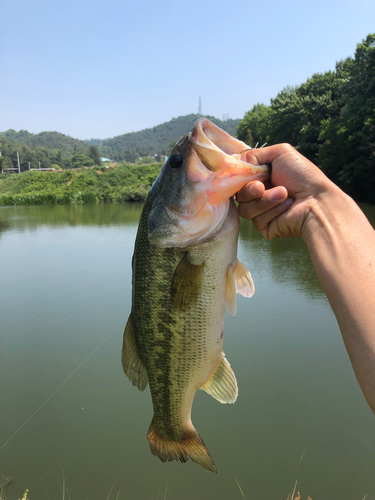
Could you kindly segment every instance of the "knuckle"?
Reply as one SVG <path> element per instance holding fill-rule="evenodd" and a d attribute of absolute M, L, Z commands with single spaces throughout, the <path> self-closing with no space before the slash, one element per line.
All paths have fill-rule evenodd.
<path fill-rule="evenodd" d="M 280 148 L 281 148 L 283 152 L 287 153 L 288 152 L 294 152 L 296 151 L 294 147 L 291 144 L 287 143 L 282 143 L 281 145 L 280 143 Z"/>

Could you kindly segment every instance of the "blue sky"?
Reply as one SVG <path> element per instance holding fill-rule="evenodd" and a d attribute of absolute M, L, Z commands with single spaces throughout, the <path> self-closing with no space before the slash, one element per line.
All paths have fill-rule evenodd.
<path fill-rule="evenodd" d="M 293 0 L 258 2 L 239 0 L 191 0 L 187 2 L 172 0 L 2 0 L 0 4 L 0 131 L 25 129 L 34 133 L 54 130 L 79 138 L 106 138 L 154 126 L 175 117 L 198 111 L 198 98 L 202 96 L 202 112 L 220 118 L 227 112 L 231 118 L 241 118 L 255 103 L 262 102 L 266 104 L 286 85 L 298 85 L 314 73 L 334 69 L 336 61 L 354 54 L 356 44 L 375 30 L 375 0 L 333 0 L 299 1 Z"/>

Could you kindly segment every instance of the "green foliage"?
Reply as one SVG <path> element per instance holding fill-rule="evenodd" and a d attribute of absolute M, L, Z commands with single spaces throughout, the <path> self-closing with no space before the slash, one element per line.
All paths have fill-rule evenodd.
<path fill-rule="evenodd" d="M 33 149 L 38 148 L 52 149 L 64 151 L 66 157 L 76 151 L 74 148 L 79 147 L 87 151 L 89 147 L 87 143 L 63 134 L 56 132 L 42 132 L 38 134 L 32 134 L 25 130 L 21 130 L 18 132 L 12 129 L 0 133 L 0 137 L 11 142 L 16 142 L 25 146 L 27 146 Z"/>
<path fill-rule="evenodd" d="M 0 206 L 15 205 L 60 204 L 68 203 L 111 202 L 134 201 L 143 201 L 160 170 L 161 165 L 157 164 L 137 166 L 127 164 L 123 164 L 113 170 L 99 169 L 80 169 L 51 172 L 28 171 L 17 175 L 0 175 Z"/>
<path fill-rule="evenodd" d="M 317 161 L 319 145 L 319 138 L 322 121 L 337 114 L 341 80 L 339 75 L 335 72 L 330 71 L 323 74 L 315 74 L 304 83 L 297 87 L 288 87 L 282 90 L 275 98 L 271 100 L 272 120 L 270 131 L 270 136 L 272 143 L 288 142 L 295 146 L 298 150 L 312 161 Z"/>
<path fill-rule="evenodd" d="M 141 164 L 150 164 L 154 162 L 155 161 L 154 159 L 147 156 L 144 156 L 137 160 L 136 163 Z"/>
<path fill-rule="evenodd" d="M 349 58 L 336 64 L 336 69 L 322 74 L 315 74 L 304 83 L 296 87 L 286 87 L 272 100 L 270 107 L 258 103 L 248 112 L 238 126 L 238 138 L 253 146 L 255 142 L 262 142 L 267 140 L 268 144 L 287 142 L 291 144 L 312 161 L 320 166 L 325 173 L 343 189 L 357 200 L 375 203 L 375 34 L 370 34 L 362 43 L 358 44 L 354 58 Z"/>
<path fill-rule="evenodd" d="M 344 82 L 342 87 L 345 98 L 340 113 L 327 119 L 323 122 L 320 137 L 322 144 L 319 153 L 319 159 L 322 169 L 336 182 L 352 196 L 357 200 L 375 203 L 375 34 L 370 34 L 362 43 L 358 45 L 349 69 L 349 76 Z"/>
<path fill-rule="evenodd" d="M 90 145 L 98 147 L 104 143 L 107 139 L 98 139 L 92 138 L 94 139 L 90 139 L 83 141 Z"/>
<path fill-rule="evenodd" d="M 85 166 L 90 167 L 88 166 L 93 166 L 94 161 L 91 157 L 83 153 L 77 153 L 68 158 L 69 161 L 68 165 L 70 166 L 67 168 L 81 168 Z"/>
<path fill-rule="evenodd" d="M 89 147 L 89 155 L 93 161 L 95 166 L 96 165 L 101 166 L 101 159 L 99 151 L 97 147 L 92 145 L 92 146 Z"/>
<path fill-rule="evenodd" d="M 62 168 L 76 168 L 93 165 L 96 162 L 89 155 L 90 149 L 75 145 L 71 150 L 76 152 L 66 158 L 64 155 L 69 149 L 64 151 L 57 149 L 49 149 L 44 147 L 32 145 L 28 146 L 10 139 L 4 135 L 8 133 L 4 133 L 0 135 L 0 149 L 4 163 L 3 168 L 18 168 L 17 151 L 19 154 L 21 171 L 29 170 L 29 163 L 31 168 L 39 168 L 39 162 L 42 168 L 50 168 L 53 164 L 57 164 Z M 99 163 L 101 164 L 99 156 Z"/>
<path fill-rule="evenodd" d="M 246 113 L 243 120 L 239 124 L 237 128 L 237 137 L 253 148 L 258 143 L 261 145 L 270 141 L 269 133 L 271 128 L 272 118 L 272 110 L 270 107 L 263 104 L 255 104 L 251 110 Z"/>

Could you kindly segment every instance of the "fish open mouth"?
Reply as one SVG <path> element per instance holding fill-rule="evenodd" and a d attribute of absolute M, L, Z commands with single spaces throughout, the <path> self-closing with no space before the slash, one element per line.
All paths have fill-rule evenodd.
<path fill-rule="evenodd" d="M 224 168 L 235 168 L 239 173 L 239 169 L 249 173 L 258 174 L 257 179 L 262 180 L 269 178 L 269 167 L 265 165 L 260 165 L 256 166 L 245 161 L 247 151 L 253 149 L 245 143 L 239 140 L 234 138 L 207 119 L 202 118 L 197 120 L 193 128 L 188 137 L 189 142 L 196 152 L 204 165 L 211 171 L 216 172 Z"/>

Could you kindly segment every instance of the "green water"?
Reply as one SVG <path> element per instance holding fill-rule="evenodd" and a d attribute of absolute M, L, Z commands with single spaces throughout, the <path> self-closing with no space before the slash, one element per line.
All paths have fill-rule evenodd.
<path fill-rule="evenodd" d="M 239 385 L 239 399 L 234 405 L 222 405 L 202 391 L 198 391 L 193 408 L 193 421 L 214 458 L 219 472 L 215 476 L 191 462 L 164 464 L 150 454 L 146 434 L 153 413 L 148 389 L 142 394 L 124 376 L 120 362 L 122 333 L 131 305 L 131 257 L 141 206 L 136 204 L 100 205 L 0 208 L 0 378 L 1 412 L 0 442 L 1 450 L 0 475 L 13 477 L 13 484 L 6 489 L 8 499 L 19 499 L 28 487 L 30 500 L 61 499 L 64 475 L 71 500 L 105 500 L 114 482 L 111 498 L 138 500 L 161 500 L 165 498 L 173 500 L 242 500 L 235 478 L 236 476 L 247 500 L 287 499 L 297 479 L 302 498 L 323 499 L 375 499 L 375 418 L 368 407 L 356 381 L 335 320 L 311 264 L 303 242 L 298 240 L 263 240 L 248 222 L 241 222 L 239 257 L 251 271 L 256 285 L 256 295 L 251 299 L 239 298 L 236 318 L 227 317 L 224 338 L 225 352 L 236 374 Z M 363 209 L 374 224 L 375 208 L 367 206 Z"/>

